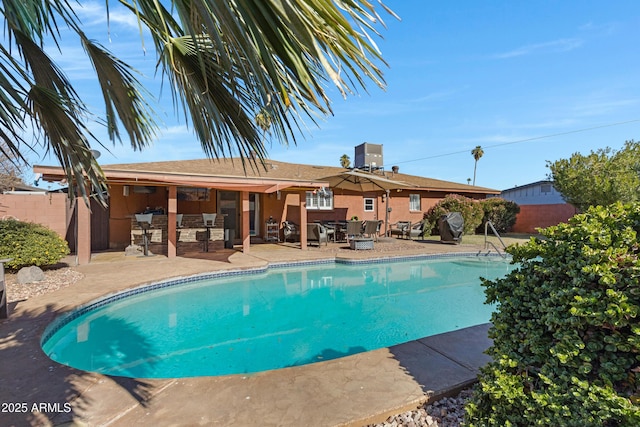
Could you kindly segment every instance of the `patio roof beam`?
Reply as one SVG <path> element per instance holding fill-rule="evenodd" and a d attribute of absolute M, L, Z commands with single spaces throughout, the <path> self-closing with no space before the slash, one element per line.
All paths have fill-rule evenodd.
<path fill-rule="evenodd" d="M 271 193 L 289 188 L 304 189 L 314 189 L 329 186 L 326 181 L 302 181 L 282 179 L 271 179 L 248 177 L 238 177 L 207 175 L 189 175 L 177 173 L 173 174 L 149 172 L 109 170 L 105 167 L 104 172 L 109 183 L 116 183 L 126 185 L 151 185 L 166 186 L 170 185 L 187 186 L 193 186 L 240 191 L 250 191 L 264 193 Z M 34 172 L 41 173 L 44 180 L 49 181 L 61 181 L 67 178 L 61 167 L 34 166 Z"/>

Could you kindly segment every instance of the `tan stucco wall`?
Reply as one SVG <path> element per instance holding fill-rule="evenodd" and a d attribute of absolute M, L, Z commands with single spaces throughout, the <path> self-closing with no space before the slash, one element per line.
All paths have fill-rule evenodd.
<path fill-rule="evenodd" d="M 0 218 L 15 218 L 21 221 L 37 223 L 45 226 L 56 232 L 63 240 L 66 236 L 68 215 L 67 210 L 69 204 L 67 195 L 63 193 L 42 193 L 26 192 L 23 194 L 0 194 Z"/>

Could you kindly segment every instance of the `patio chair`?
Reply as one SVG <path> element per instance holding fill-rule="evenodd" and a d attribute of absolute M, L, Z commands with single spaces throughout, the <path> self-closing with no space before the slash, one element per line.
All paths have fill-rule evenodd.
<path fill-rule="evenodd" d="M 409 235 L 411 227 L 411 221 L 399 221 L 394 224 L 392 224 L 389 232 L 391 236 L 398 236 L 402 238 L 406 238 Z"/>
<path fill-rule="evenodd" d="M 347 240 L 349 240 L 352 238 L 356 237 L 360 237 L 362 234 L 362 222 L 358 221 L 348 221 L 346 230 Z"/>
<path fill-rule="evenodd" d="M 375 241 L 377 241 L 381 226 L 382 222 L 383 221 L 371 221 L 369 220 L 364 222 L 364 227 L 363 234 L 368 236 L 374 238 Z"/>
<path fill-rule="evenodd" d="M 299 227 L 294 223 L 290 221 L 283 221 L 282 223 L 284 242 L 285 242 L 290 238 L 294 243 L 296 240 L 299 236 Z"/>
<path fill-rule="evenodd" d="M 325 245 L 328 245 L 328 238 L 327 229 L 322 225 L 318 223 L 307 223 L 307 242 L 318 242 L 318 247 L 324 242 Z"/>
<path fill-rule="evenodd" d="M 423 234 L 424 230 L 424 225 L 425 225 L 424 221 L 420 221 L 412 226 L 411 227 L 409 231 L 409 237 L 410 239 L 417 238 L 421 238 Z"/>
<path fill-rule="evenodd" d="M 331 240 L 336 241 L 336 226 L 327 222 L 321 222 L 322 226 L 325 228 L 327 235 L 328 239 Z"/>

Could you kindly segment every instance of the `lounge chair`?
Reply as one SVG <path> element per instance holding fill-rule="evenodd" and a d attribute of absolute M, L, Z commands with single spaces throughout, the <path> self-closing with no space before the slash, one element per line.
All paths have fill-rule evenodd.
<path fill-rule="evenodd" d="M 409 235 L 411 227 L 411 221 L 399 221 L 394 224 L 392 224 L 389 232 L 391 236 L 398 236 L 405 239 Z"/>
<path fill-rule="evenodd" d="M 318 242 L 318 247 L 323 243 L 328 246 L 328 238 L 327 229 L 322 225 L 318 223 L 307 223 L 307 242 Z"/>
<path fill-rule="evenodd" d="M 282 223 L 284 242 L 285 242 L 290 238 L 294 243 L 298 237 L 299 239 L 299 227 L 294 223 L 290 221 L 283 221 Z"/>
<path fill-rule="evenodd" d="M 411 227 L 409 231 L 409 237 L 410 239 L 417 238 L 421 238 L 423 234 L 424 230 L 424 221 L 420 221 L 412 226 Z"/>
<path fill-rule="evenodd" d="M 373 238 L 376 242 L 378 240 L 378 236 L 379 234 L 382 221 L 369 221 L 369 220 L 364 222 L 364 227 L 363 234 Z"/>

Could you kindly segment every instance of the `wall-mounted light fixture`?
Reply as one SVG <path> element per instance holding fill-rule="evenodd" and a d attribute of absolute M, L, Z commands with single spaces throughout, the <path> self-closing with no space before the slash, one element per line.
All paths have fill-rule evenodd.
<path fill-rule="evenodd" d="M 129 196 L 130 191 L 130 187 L 128 185 L 124 185 L 126 186 L 123 186 L 123 196 L 127 197 L 128 196 Z"/>

